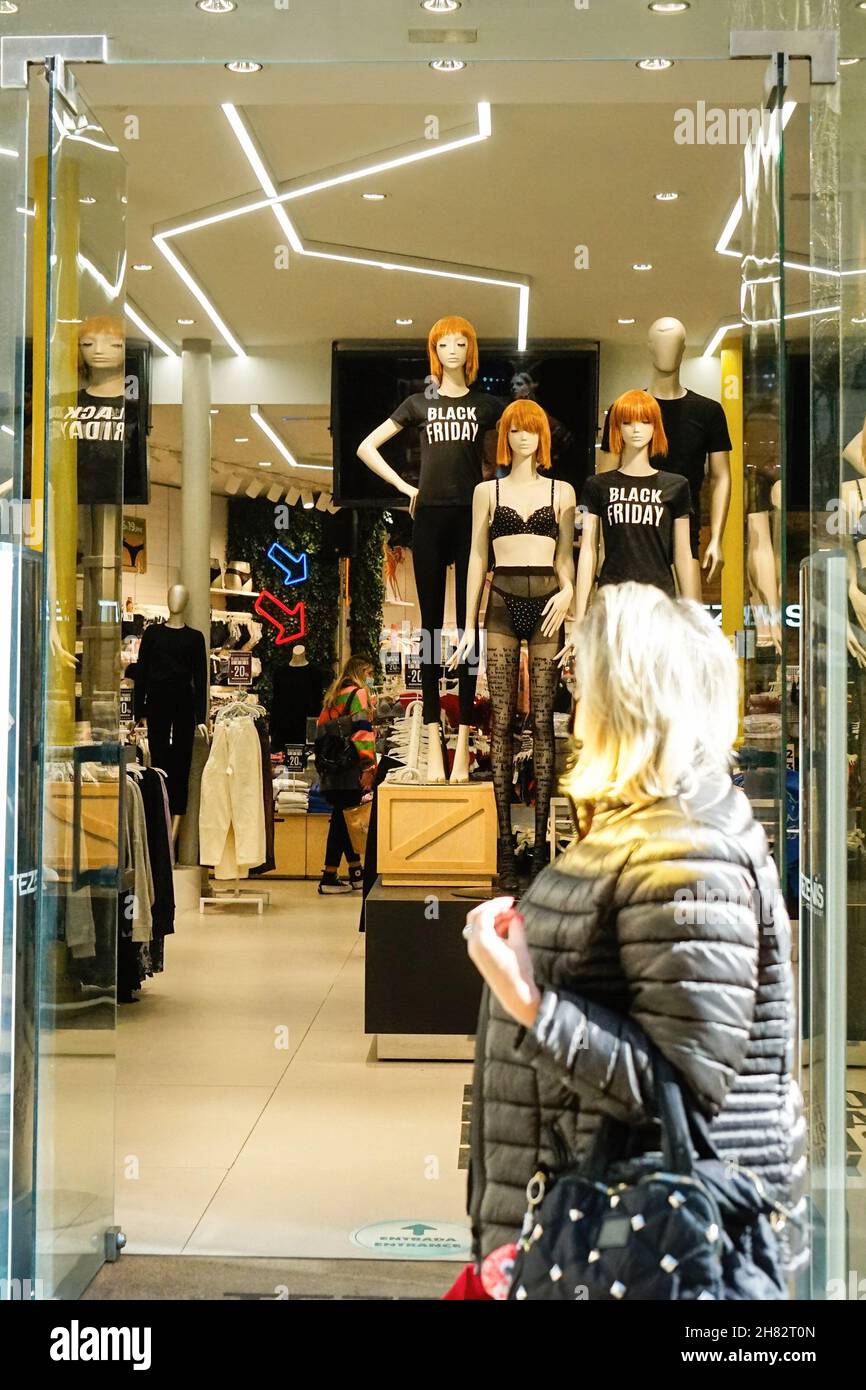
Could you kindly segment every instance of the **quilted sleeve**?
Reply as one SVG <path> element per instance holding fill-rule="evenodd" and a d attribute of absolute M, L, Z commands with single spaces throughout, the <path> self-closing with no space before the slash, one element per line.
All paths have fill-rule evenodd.
<path fill-rule="evenodd" d="M 648 1041 L 656 1045 L 677 1070 L 699 1104 L 711 1114 L 716 1113 L 744 1061 L 754 1012 L 757 981 L 757 920 L 752 876 L 740 865 L 714 860 L 686 860 L 660 854 L 656 844 L 636 850 L 619 876 L 612 906 L 620 959 L 631 1002 L 627 1016 L 562 989 L 545 989 L 535 1023 L 517 1042 L 521 1059 L 553 1068 L 562 1081 L 620 1120 L 639 1124 L 654 1112 Z"/>

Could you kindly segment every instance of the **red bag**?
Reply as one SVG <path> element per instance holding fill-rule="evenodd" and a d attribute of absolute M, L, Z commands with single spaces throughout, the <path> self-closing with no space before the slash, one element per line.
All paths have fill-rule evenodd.
<path fill-rule="evenodd" d="M 472 1264 L 467 1264 L 447 1292 L 442 1296 L 442 1300 L 473 1300 L 493 1301 L 485 1289 L 480 1277 Z"/>

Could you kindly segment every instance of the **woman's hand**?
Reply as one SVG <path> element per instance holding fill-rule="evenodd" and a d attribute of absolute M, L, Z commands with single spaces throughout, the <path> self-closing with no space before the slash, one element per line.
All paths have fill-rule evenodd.
<path fill-rule="evenodd" d="M 501 897 L 481 904 L 468 913 L 465 931 L 470 958 L 504 1009 L 519 1023 L 527 1027 L 531 1026 L 537 1016 L 541 995 L 536 983 L 527 944 L 523 918 L 515 910 L 513 897 Z"/>
<path fill-rule="evenodd" d="M 556 636 L 568 616 L 572 606 L 573 592 L 571 585 L 566 585 L 548 599 L 542 614 L 542 635 L 546 637 Z"/>

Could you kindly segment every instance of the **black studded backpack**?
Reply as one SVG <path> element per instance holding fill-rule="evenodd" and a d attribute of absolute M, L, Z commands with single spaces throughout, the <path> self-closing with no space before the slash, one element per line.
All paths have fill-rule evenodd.
<path fill-rule="evenodd" d="M 599 1300 L 783 1300 L 787 1295 L 776 1234 L 789 1213 L 768 1197 L 758 1176 L 717 1156 L 705 1121 L 685 1097 L 671 1066 L 654 1050 L 653 1062 L 657 1109 L 662 1131 L 662 1152 L 622 1158 L 628 1143 L 629 1127 L 605 1119 L 587 1159 L 556 1174 L 539 1170 L 527 1186 L 528 1207 L 518 1242 L 508 1299 Z"/>

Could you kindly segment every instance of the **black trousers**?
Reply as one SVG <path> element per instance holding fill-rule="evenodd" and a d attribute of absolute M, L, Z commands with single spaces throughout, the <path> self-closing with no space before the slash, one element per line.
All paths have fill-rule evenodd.
<path fill-rule="evenodd" d="M 424 633 L 424 660 L 421 673 L 424 723 L 437 723 L 440 717 L 439 685 L 442 665 L 441 636 L 444 614 L 447 568 L 455 565 L 455 595 L 456 617 L 460 633 L 465 622 L 467 574 L 472 534 L 471 505 L 461 506 L 419 506 L 414 521 L 412 547 L 415 578 Z M 475 667 L 463 662 L 458 669 L 460 724 L 471 724 L 477 674 Z"/>
<path fill-rule="evenodd" d="M 344 815 L 344 809 L 356 807 L 361 803 L 362 795 L 360 791 L 335 791 L 325 793 L 326 799 L 332 807 L 325 853 L 325 867 L 335 870 L 339 868 L 344 855 L 348 864 L 359 862 L 359 858 L 353 847 Z"/>
<path fill-rule="evenodd" d="M 151 765 L 163 770 L 166 775 L 170 810 L 173 815 L 184 815 L 187 805 L 187 797 L 195 724 L 195 699 L 192 686 L 179 682 L 155 682 L 148 687 L 145 710 Z"/>

